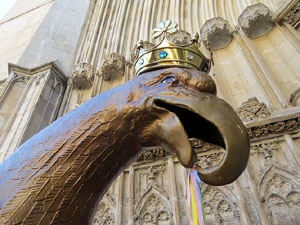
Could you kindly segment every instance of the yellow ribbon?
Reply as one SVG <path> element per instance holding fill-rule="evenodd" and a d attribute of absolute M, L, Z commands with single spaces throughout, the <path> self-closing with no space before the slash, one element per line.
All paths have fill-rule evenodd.
<path fill-rule="evenodd" d="M 193 190 L 192 182 L 190 178 L 190 186 L 191 200 L 192 210 L 193 220 L 192 218 L 193 222 L 193 225 L 199 225 L 198 222 L 197 209 L 194 195 Z"/>

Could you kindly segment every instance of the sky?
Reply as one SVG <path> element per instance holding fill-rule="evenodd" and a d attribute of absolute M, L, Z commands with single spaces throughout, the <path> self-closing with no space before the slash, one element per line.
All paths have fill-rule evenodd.
<path fill-rule="evenodd" d="M 12 6 L 15 2 L 17 0 L 0 0 L 0 19 L 2 19 L 2 18 L 6 13 Z"/>

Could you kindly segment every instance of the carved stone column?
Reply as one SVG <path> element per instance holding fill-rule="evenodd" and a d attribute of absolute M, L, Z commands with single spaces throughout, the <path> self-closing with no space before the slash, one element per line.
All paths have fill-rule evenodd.
<path fill-rule="evenodd" d="M 201 34 L 201 38 L 203 42 L 207 48 L 212 50 L 216 50 L 224 48 L 229 45 L 229 44 L 232 40 L 233 36 L 233 30 L 229 24 L 226 20 L 220 17 L 216 17 L 207 21 L 206 22 L 202 27 L 200 32 Z"/>
<path fill-rule="evenodd" d="M 274 17 L 272 12 L 270 11 L 268 7 L 260 3 L 247 7 L 239 17 L 238 22 L 239 20 L 239 24 L 243 31 L 248 37 L 253 38 L 257 38 L 266 35 L 267 33 L 271 31 L 274 25 Z"/>
<path fill-rule="evenodd" d="M 72 75 L 72 79 L 74 84 L 74 88 L 77 89 L 88 89 L 93 86 L 92 85 L 95 77 L 99 75 L 99 72 L 95 69 L 93 65 L 86 63 L 78 63 L 75 67 L 73 72 Z"/>

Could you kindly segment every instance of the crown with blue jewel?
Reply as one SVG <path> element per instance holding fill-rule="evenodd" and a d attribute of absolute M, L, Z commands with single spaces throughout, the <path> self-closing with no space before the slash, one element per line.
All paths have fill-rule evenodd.
<path fill-rule="evenodd" d="M 156 39 L 161 36 L 163 36 L 162 40 L 156 45 L 148 49 L 143 48 L 147 45 L 142 41 L 139 41 L 137 45 L 137 51 L 135 62 L 136 71 L 136 75 L 152 70 L 157 69 L 172 67 L 181 67 L 185 68 L 196 69 L 208 73 L 210 69 L 211 65 L 211 61 L 208 59 L 200 52 L 198 44 L 199 34 L 195 33 L 189 43 L 185 44 L 175 44 L 168 40 L 168 34 L 174 34 L 178 32 L 178 23 L 173 23 L 169 20 L 159 23 L 157 28 L 154 28 L 152 32 L 153 33 L 152 37 Z"/>

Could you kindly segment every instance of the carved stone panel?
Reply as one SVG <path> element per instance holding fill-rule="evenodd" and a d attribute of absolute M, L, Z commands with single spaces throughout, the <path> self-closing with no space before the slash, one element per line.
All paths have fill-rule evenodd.
<path fill-rule="evenodd" d="M 212 151 L 208 154 L 200 155 L 198 157 L 198 162 L 199 166 L 203 169 L 206 169 L 214 167 L 218 165 L 221 161 L 224 155 L 224 152 L 221 150 L 217 151 Z"/>
<path fill-rule="evenodd" d="M 243 12 L 238 18 L 239 24 L 243 31 L 248 37 L 253 38 L 257 38 L 263 36 L 272 30 L 272 29 L 274 25 L 273 19 L 274 20 L 273 14 L 269 9 L 268 7 L 261 3 L 259 3 L 247 7 Z"/>
<path fill-rule="evenodd" d="M 285 120 L 281 120 L 274 122 L 257 126 L 254 126 L 247 129 L 249 134 L 250 138 L 259 138 L 268 136 L 281 134 L 286 133 L 294 133 L 300 130 L 300 117 Z"/>
<path fill-rule="evenodd" d="M 249 101 L 244 102 L 241 107 L 237 109 L 237 112 L 240 117 L 242 121 L 247 122 L 254 120 L 257 120 L 266 118 L 271 115 L 271 113 L 269 109 L 266 105 L 265 103 L 261 102 L 258 101 L 256 97 L 254 97 L 249 99 L 247 100 Z"/>
<path fill-rule="evenodd" d="M 96 213 L 91 224 L 92 225 L 115 225 L 116 223 L 116 216 L 112 207 L 112 206 L 106 203 L 104 202 L 106 201 L 102 201 L 99 205 L 97 209 Z"/>
<path fill-rule="evenodd" d="M 204 25 L 202 27 L 200 32 L 201 34 L 201 38 L 203 42 L 208 49 L 215 50 L 221 49 L 226 47 L 231 41 L 233 37 L 233 30 L 229 24 L 226 20 L 220 17 L 217 17 L 206 21 Z"/>
<path fill-rule="evenodd" d="M 261 158 L 262 160 L 262 162 L 265 167 L 267 167 L 275 163 L 275 164 L 279 162 L 278 161 L 275 156 L 274 158 L 275 153 L 279 148 L 278 144 L 275 142 L 265 142 L 267 143 L 263 143 L 253 144 L 251 147 L 251 155 L 254 156 L 254 155 L 257 156 L 257 161 L 256 162 L 260 161 Z"/>
<path fill-rule="evenodd" d="M 277 225 L 300 225 L 300 188 L 299 183 L 274 172 L 272 177 L 264 179 L 262 190 L 264 206 L 266 210 L 268 216 L 272 224 Z"/>
<path fill-rule="evenodd" d="M 156 224 L 165 225 L 171 225 L 173 224 L 172 217 L 169 207 L 167 207 L 163 200 L 157 195 L 153 193 L 143 202 L 143 203 L 137 211 L 137 216 L 135 224 L 138 225 L 152 225 Z"/>
<path fill-rule="evenodd" d="M 210 186 L 203 190 L 203 200 L 207 222 L 208 225 L 226 224 L 230 224 L 232 225 L 236 224 L 240 224 L 239 219 L 240 216 L 238 208 L 235 202 L 232 201 L 232 199 L 228 198 L 222 191 L 215 187 Z"/>
<path fill-rule="evenodd" d="M 142 153 L 140 157 L 136 160 L 139 161 L 147 161 L 151 160 L 160 159 L 165 156 L 170 154 L 168 153 L 162 148 L 154 148 L 149 150 L 148 150 Z"/>
<path fill-rule="evenodd" d="M 297 169 L 296 162 L 292 157 L 285 149 L 285 143 L 281 143 L 274 141 L 262 142 L 258 142 L 254 144 L 251 144 L 250 156 L 249 167 L 257 186 L 260 184 L 262 179 L 267 175 L 264 175 L 274 167 L 278 167 L 283 169 L 292 173 L 296 173 Z"/>
<path fill-rule="evenodd" d="M 147 186 L 147 188 L 150 188 L 152 186 L 159 187 L 159 186 L 156 179 L 157 175 L 164 172 L 165 168 L 165 164 L 156 164 L 158 165 L 148 166 L 140 168 L 140 173 L 146 177 L 147 181 L 146 180 Z"/>

